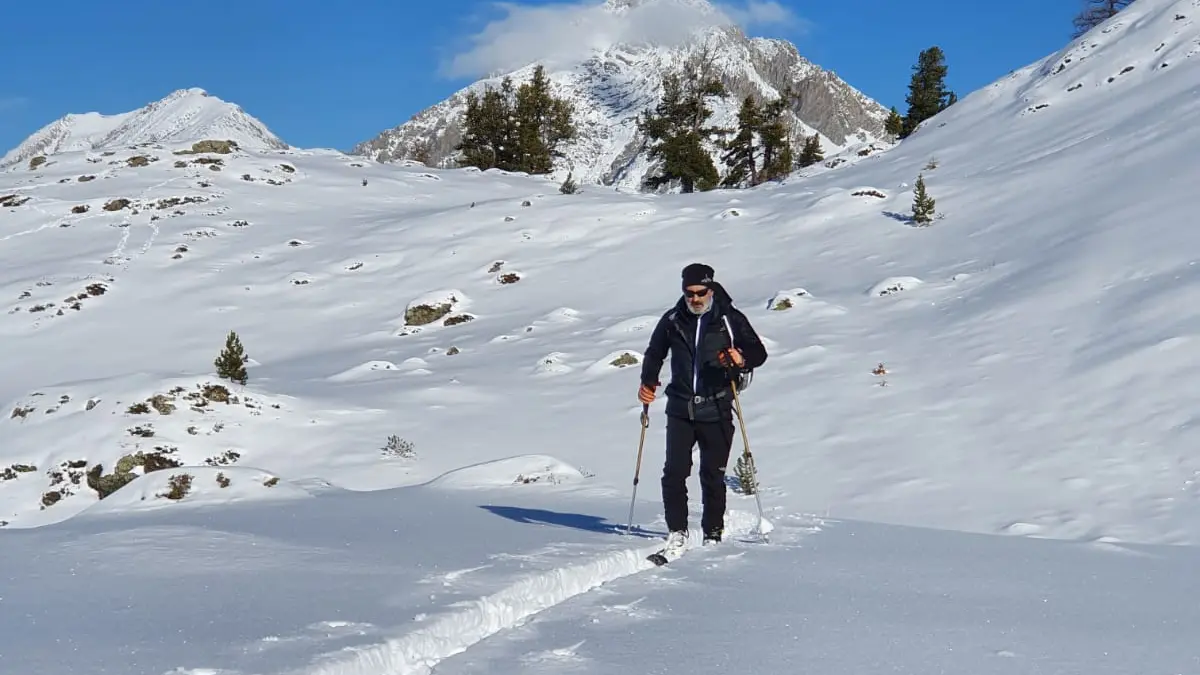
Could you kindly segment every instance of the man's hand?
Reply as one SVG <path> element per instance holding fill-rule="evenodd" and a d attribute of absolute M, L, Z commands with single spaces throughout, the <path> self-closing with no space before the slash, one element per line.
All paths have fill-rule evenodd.
<path fill-rule="evenodd" d="M 734 367 L 740 368 L 744 366 L 745 362 L 743 355 L 737 348 L 730 347 L 722 351 L 718 355 L 718 361 L 722 366 L 727 368 Z"/>
<path fill-rule="evenodd" d="M 639 387 L 638 394 L 638 398 L 641 403 L 645 405 L 648 405 L 654 401 L 655 397 L 655 390 L 657 385 L 650 387 L 644 384 Z"/>

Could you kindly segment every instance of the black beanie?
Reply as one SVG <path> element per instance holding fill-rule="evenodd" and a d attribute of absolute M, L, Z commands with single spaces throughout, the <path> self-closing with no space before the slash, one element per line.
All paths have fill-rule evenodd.
<path fill-rule="evenodd" d="M 710 285 L 713 283 L 714 271 L 710 266 L 699 263 L 692 263 L 682 269 L 682 287 L 694 285 Z"/>

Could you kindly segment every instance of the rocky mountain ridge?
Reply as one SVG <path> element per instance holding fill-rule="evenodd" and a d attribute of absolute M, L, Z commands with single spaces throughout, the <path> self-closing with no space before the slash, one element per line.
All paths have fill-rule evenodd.
<path fill-rule="evenodd" d="M 650 167 L 637 126 L 638 115 L 657 104 L 661 95 L 663 76 L 679 69 L 690 60 L 708 56 L 716 74 L 732 93 L 726 100 L 714 102 L 713 124 L 735 126 L 738 107 L 746 94 L 770 101 L 788 84 L 800 99 L 791 111 L 797 152 L 802 136 L 818 133 L 827 157 L 838 152 L 891 143 L 883 128 L 888 110 L 835 75 L 802 57 L 794 45 L 784 40 L 750 37 L 734 25 L 707 28 L 696 40 L 676 47 L 617 44 L 568 69 L 547 69 L 554 95 L 568 99 L 574 107 L 579 136 L 565 147 L 565 157 L 558 162 L 551 177 L 564 178 L 569 171 L 580 184 L 599 184 L 637 190 Z M 454 167 L 467 93 L 498 86 L 504 75 L 479 80 L 417 114 L 408 121 L 355 146 L 350 153 L 386 162 L 415 159 L 437 167 Z M 516 84 L 530 79 L 535 63 L 508 74 Z M 615 0 L 609 3 L 615 11 L 627 8 L 629 0 Z"/>

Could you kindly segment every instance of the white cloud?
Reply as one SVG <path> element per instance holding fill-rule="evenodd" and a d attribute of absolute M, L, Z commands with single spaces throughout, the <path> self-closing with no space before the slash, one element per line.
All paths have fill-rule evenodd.
<path fill-rule="evenodd" d="M 467 39 L 469 46 L 441 66 L 442 75 L 453 78 L 466 77 L 476 78 L 514 70 L 538 60 L 550 67 L 577 62 L 598 49 L 603 49 L 615 43 L 650 43 L 669 46 L 681 45 L 699 28 L 736 24 L 744 29 L 766 25 L 796 24 L 800 22 L 790 11 L 773 0 L 745 0 L 742 4 L 710 3 L 699 0 L 608 0 L 622 9 L 614 12 L 597 0 L 571 3 L 531 6 L 499 1 L 496 5 L 504 14 Z"/>

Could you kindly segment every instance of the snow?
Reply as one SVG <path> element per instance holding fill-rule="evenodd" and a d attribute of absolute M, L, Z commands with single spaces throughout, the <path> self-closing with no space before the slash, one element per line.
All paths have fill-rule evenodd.
<path fill-rule="evenodd" d="M 199 88 L 175 90 L 162 99 L 137 110 L 114 114 L 89 113 L 68 115 L 40 129 L 23 143 L 0 158 L 0 169 L 28 161 L 36 156 L 85 150 L 97 151 L 124 150 L 130 146 L 190 142 L 206 139 L 233 140 L 243 149 L 279 149 L 289 147 L 261 122 L 246 114 L 240 107 L 222 100 Z"/>
<path fill-rule="evenodd" d="M 124 161 L 145 149 L 63 151 L 33 171 L 22 163 L 0 174 L 0 193 L 30 200 L 0 209 L 0 339 L 7 357 L 0 381 L 0 657 L 6 672 L 262 675 L 681 672 L 974 672 L 1192 673 L 1200 670 L 1195 634 L 1200 532 L 1200 463 L 1189 383 L 1200 374 L 1197 233 L 1192 224 L 1199 81 L 1195 0 L 1142 0 L 1057 53 L 966 97 L 897 146 L 850 164 L 746 191 L 654 196 L 592 189 L 561 196 L 554 181 L 521 175 L 380 164 L 326 150 L 252 149 L 230 154 L 173 155 L 195 140 L 163 144 L 144 167 Z M 740 399 L 762 490 L 764 543 L 755 496 L 742 493 L 731 471 L 727 541 L 701 548 L 660 569 L 644 559 L 665 537 L 658 486 L 665 424 L 662 398 L 653 403 L 640 465 L 639 361 L 655 321 L 678 297 L 678 270 L 696 260 L 710 263 L 771 352 Z M 212 361 L 233 329 L 249 355 L 245 385 L 217 378 Z M 923 228 L 904 221 L 919 172 L 943 217 Z M 100 501 L 86 474 L 99 464 L 105 476 L 123 466 L 130 482 Z M 406 309 L 455 299 L 433 323 L 407 325 Z M 190 491 L 171 500 L 172 478 L 187 473 Z M 699 521 L 699 491 L 691 478 L 691 522 Z"/>

